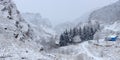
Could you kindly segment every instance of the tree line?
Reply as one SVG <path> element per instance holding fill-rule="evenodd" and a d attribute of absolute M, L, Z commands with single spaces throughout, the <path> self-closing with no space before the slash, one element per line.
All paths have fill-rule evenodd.
<path fill-rule="evenodd" d="M 62 46 L 66 46 L 66 45 L 74 43 L 74 39 L 72 39 L 76 36 L 79 36 L 81 40 L 81 42 L 89 40 L 93 40 L 94 36 L 95 33 L 100 29 L 100 25 L 98 24 L 96 25 L 88 25 L 82 26 L 78 28 L 79 27 L 72 28 L 74 29 L 65 30 L 60 36 L 60 40 L 59 45 Z"/>

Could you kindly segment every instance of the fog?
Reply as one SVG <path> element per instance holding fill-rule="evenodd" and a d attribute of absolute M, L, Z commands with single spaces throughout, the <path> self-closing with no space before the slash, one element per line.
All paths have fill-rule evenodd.
<path fill-rule="evenodd" d="M 77 18 L 78 18 L 85 13 L 90 11 L 94 9 L 102 7 L 115 2 L 118 0 L 14 0 L 14 1 L 17 5 L 18 9 L 22 12 L 27 12 L 40 13 L 44 18 L 48 18 L 52 23 L 54 25 L 62 23 L 68 21 L 72 21 L 76 19 Z"/>

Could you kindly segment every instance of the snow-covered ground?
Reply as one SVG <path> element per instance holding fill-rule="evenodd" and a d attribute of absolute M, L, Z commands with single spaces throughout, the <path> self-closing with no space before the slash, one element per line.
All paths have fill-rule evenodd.
<path fill-rule="evenodd" d="M 119 60 L 120 59 L 119 56 L 119 52 L 120 48 L 119 45 L 120 43 L 117 42 L 120 42 L 120 41 L 115 42 L 111 42 L 107 41 L 107 42 L 102 39 L 101 39 L 99 43 L 96 42 L 98 41 L 88 41 L 87 43 L 87 41 L 83 43 L 79 44 L 73 45 L 68 46 L 59 48 L 57 49 L 51 50 L 46 53 L 48 53 L 51 55 L 49 56 L 55 59 L 53 60 Z"/>

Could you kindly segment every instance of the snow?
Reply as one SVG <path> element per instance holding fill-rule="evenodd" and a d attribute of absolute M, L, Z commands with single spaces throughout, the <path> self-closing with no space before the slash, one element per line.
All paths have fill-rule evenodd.
<path fill-rule="evenodd" d="M 34 60 L 43 59 L 48 60 L 50 59 L 45 57 L 47 56 L 43 56 L 40 52 L 40 49 L 44 47 L 44 46 L 39 43 L 39 45 L 36 41 L 36 40 L 40 40 L 41 42 L 40 38 L 43 39 L 40 37 L 38 36 L 41 36 L 40 32 L 34 29 L 32 25 L 34 25 L 31 22 L 31 25 L 22 18 L 14 3 L 10 0 L 3 0 L 3 1 L 1 0 L 0 3 L 1 3 L 0 6 L 1 6 L 0 9 L 0 60 L 2 59 L 3 60 L 23 60 L 21 59 L 30 60 Z M 41 32 L 43 33 L 46 35 L 50 36 L 51 38 L 52 36 L 53 35 L 46 34 L 45 33 L 46 32 Z M 36 28 L 38 27 L 40 29 L 39 27 L 35 25 L 33 26 L 36 26 Z M 45 29 L 43 30 L 41 27 L 41 31 L 42 30 L 44 31 Z M 36 38 L 37 37 L 39 38 Z"/>
<path fill-rule="evenodd" d="M 31 22 L 33 24 L 38 26 L 39 25 L 40 26 L 52 28 L 52 25 L 50 21 L 48 20 L 50 19 L 44 18 L 38 13 L 22 13 L 22 17 L 29 22 Z"/>
<path fill-rule="evenodd" d="M 58 43 L 59 38 L 55 31 L 53 30 L 51 25 L 48 19 L 44 19 L 40 14 L 29 13 L 21 15 L 18 11 L 14 3 L 10 0 L 1 0 L 0 3 L 0 60 L 81 60 L 79 59 L 84 60 L 120 60 L 120 40 L 115 41 L 113 42 L 109 41 L 105 41 L 104 38 L 107 36 L 112 35 L 113 38 L 115 35 L 120 36 L 120 22 L 118 19 L 117 21 L 113 18 L 118 18 L 119 20 L 119 16 L 115 17 L 114 16 L 112 17 L 115 21 L 110 24 L 105 24 L 103 23 L 103 29 L 102 27 L 100 32 L 99 30 L 95 35 L 97 37 L 93 40 L 71 45 L 62 47 L 57 46 L 56 43 L 57 41 Z M 106 15 L 107 14 L 105 13 L 100 14 L 98 13 L 94 12 L 91 18 L 92 19 L 94 19 L 94 20 L 89 21 L 93 24 L 86 22 L 80 25 L 94 25 L 95 28 L 97 25 L 96 20 L 98 20 L 103 19 L 102 23 L 104 21 L 104 18 L 107 19 L 109 22 L 109 18 L 107 17 L 111 17 L 111 15 L 103 18 L 102 16 L 100 19 L 96 19 L 98 16 L 104 15 Z M 116 3 L 112 5 L 116 6 L 115 11 L 111 11 L 115 13 L 115 12 L 119 11 L 118 6 L 119 1 Z M 75 42 L 81 41 L 80 40 L 79 35 L 74 38 Z M 101 9 L 100 9 L 100 13 L 101 13 L 101 10 L 104 12 L 104 8 L 103 8 Z M 111 9 L 111 6 L 110 8 L 106 8 L 105 11 Z M 5 8 L 7 8 L 6 10 L 2 10 Z M 109 13 L 113 15 L 115 14 Z M 3 3 L 6 2 L 6 4 Z M 99 42 L 96 41 L 99 40 Z M 11 10 L 11 14 L 10 12 Z M 79 26 L 78 24 L 77 26 Z M 113 9 L 113 6 L 112 7 Z M 26 19 L 23 19 L 24 18 Z"/>
<path fill-rule="evenodd" d="M 89 19 L 90 20 L 96 20 L 100 22 L 100 23 L 111 24 L 115 22 L 115 21 L 119 21 L 120 19 L 119 10 L 120 12 L 120 6 L 119 8 L 120 4 L 120 1 L 117 1 L 117 2 L 110 5 L 104 7 L 96 10 L 91 13 Z"/>
<path fill-rule="evenodd" d="M 81 40 L 79 36 L 75 36 L 73 39 L 75 43 L 76 42 L 77 44 L 77 42 L 81 42 Z"/>
<path fill-rule="evenodd" d="M 114 46 L 113 44 L 112 47 L 107 46 L 109 45 L 110 42 L 108 42 L 106 43 L 106 41 L 102 41 L 99 43 L 103 43 L 105 44 L 100 45 L 98 44 L 97 46 L 95 41 L 91 41 L 91 43 L 87 42 L 81 43 L 82 44 L 72 45 L 68 46 L 59 48 L 51 51 L 48 53 L 55 55 L 56 58 L 60 58 L 57 60 L 62 60 L 60 59 L 67 60 L 65 59 L 74 60 L 78 60 L 76 59 L 80 60 L 78 59 L 89 60 L 87 59 L 92 60 L 108 60 L 115 59 L 115 60 L 120 58 L 116 57 L 118 58 L 113 58 L 115 57 L 114 54 L 118 53 L 116 52 L 111 52 L 117 49 L 117 50 L 120 48 L 116 48 L 115 45 L 117 45 L 117 43 L 116 41 Z M 111 59 L 108 58 L 112 57 L 111 58 Z M 111 44 L 113 43 L 112 41 Z M 105 54 L 108 53 L 110 54 Z M 118 56 L 117 54 L 116 56 Z M 107 44 L 108 43 L 108 45 Z"/>

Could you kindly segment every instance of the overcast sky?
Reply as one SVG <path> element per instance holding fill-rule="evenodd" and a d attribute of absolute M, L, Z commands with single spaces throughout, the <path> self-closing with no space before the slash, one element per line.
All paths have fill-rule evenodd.
<path fill-rule="evenodd" d="M 27 12 L 40 13 L 44 18 L 48 18 L 52 23 L 52 24 L 56 24 L 55 25 L 60 23 L 68 21 L 72 21 L 79 17 L 83 14 L 97 8 L 99 8 L 112 3 L 118 0 L 14 0 L 14 1 L 17 5 L 18 9 L 22 12 Z"/>

